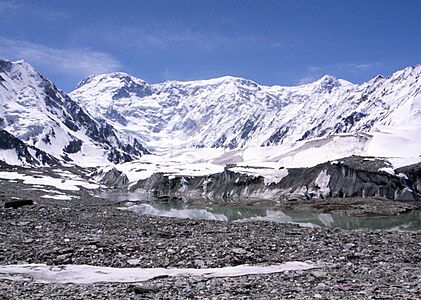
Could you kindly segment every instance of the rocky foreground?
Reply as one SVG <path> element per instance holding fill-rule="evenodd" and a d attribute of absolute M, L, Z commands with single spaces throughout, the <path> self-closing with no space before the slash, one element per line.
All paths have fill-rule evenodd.
<path fill-rule="evenodd" d="M 305 228 L 293 225 L 264 222 L 232 223 L 139 216 L 132 212 L 117 209 L 121 204 L 79 193 L 77 198 L 71 201 L 50 200 L 39 197 L 36 191 L 28 189 L 18 183 L 0 181 L 0 265 L 31 263 L 45 263 L 50 265 L 79 264 L 119 267 L 152 267 L 203 268 L 233 266 L 241 264 L 266 265 L 294 261 L 310 262 L 325 265 L 320 268 L 304 271 L 292 271 L 268 275 L 253 275 L 229 278 L 171 277 L 157 278 L 144 283 L 44 284 L 31 281 L 16 281 L 0 273 L 0 299 L 289 299 L 418 299 L 421 294 L 421 233 L 362 230 L 348 230 L 317 228 Z M 35 204 L 16 208 L 4 208 L 4 203 L 13 195 L 18 194 L 23 198 L 33 197 Z"/>

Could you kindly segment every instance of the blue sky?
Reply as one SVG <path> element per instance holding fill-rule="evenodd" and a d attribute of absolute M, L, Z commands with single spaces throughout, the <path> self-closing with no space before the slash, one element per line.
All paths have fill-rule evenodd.
<path fill-rule="evenodd" d="M 421 0 L 325 0 L 311 1 L 289 0 L 233 1 L 228 0 L 196 1 L 180 0 L 122 1 L 41 1 L 0 0 L 0 57 L 13 60 L 24 59 L 32 64 L 65 91 L 71 91 L 78 82 L 88 75 L 116 71 L 123 71 L 151 82 L 159 82 L 172 79 L 179 80 L 201 79 L 230 75 L 248 78 L 262 84 L 293 85 L 313 81 L 325 74 L 330 74 L 359 84 L 378 74 L 389 75 L 400 68 L 421 63 Z"/>

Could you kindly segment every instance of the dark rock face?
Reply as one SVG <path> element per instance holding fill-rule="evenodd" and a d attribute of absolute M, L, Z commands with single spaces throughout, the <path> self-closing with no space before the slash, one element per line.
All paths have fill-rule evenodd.
<path fill-rule="evenodd" d="M 379 165 L 374 168 L 369 166 L 373 161 L 366 161 L 360 157 L 351 157 L 341 160 L 337 163 L 333 163 L 327 162 L 310 168 L 288 169 L 289 174 L 277 184 L 280 188 L 287 189 L 292 187 L 296 189 L 304 186 L 308 194 L 305 196 L 311 198 L 315 196 L 330 197 L 370 197 L 379 196 L 394 199 L 394 194 L 397 189 L 403 189 L 404 187 L 398 178 L 387 173 L 376 171 L 383 165 L 383 161 L 378 161 Z M 315 183 L 316 179 L 323 171 L 329 178 L 327 187 L 329 192 L 320 192 L 321 187 Z"/>
<path fill-rule="evenodd" d="M 396 169 L 396 173 L 406 175 L 404 176 L 400 176 L 401 180 L 405 183 L 415 196 L 416 199 L 421 199 L 421 163 L 416 163 L 418 164 L 415 164 Z"/>
<path fill-rule="evenodd" d="M 219 148 L 223 146 L 227 138 L 225 134 L 224 134 L 220 136 L 215 142 L 212 146 L 212 148 Z"/>
<path fill-rule="evenodd" d="M 308 200 L 314 198 L 328 198 L 333 197 L 337 198 L 354 197 L 382 197 L 394 200 L 403 200 L 420 199 L 419 194 L 414 193 L 408 181 L 396 176 L 378 170 L 383 167 L 389 166 L 387 162 L 377 159 L 354 156 L 334 162 L 328 162 L 309 168 L 298 168 L 288 169 L 288 174 L 277 183 L 265 184 L 264 178 L 260 176 L 253 176 L 235 172 L 229 169 L 234 166 L 227 166 L 222 173 L 205 176 L 175 176 L 170 177 L 161 173 L 157 173 L 145 180 L 141 180 L 130 189 L 146 192 L 148 195 L 177 197 L 181 196 L 192 197 L 207 197 L 227 199 L 232 198 L 266 198 L 283 201 L 298 199 Z"/>
<path fill-rule="evenodd" d="M 140 98 L 151 95 L 152 93 L 151 89 L 147 83 L 146 82 L 142 82 L 141 84 L 134 82 L 132 78 L 128 75 L 120 74 L 116 73 L 118 74 L 114 74 L 114 76 L 118 77 L 125 83 L 123 87 L 117 90 L 114 94 L 112 98 L 114 100 L 118 100 L 118 99 L 130 97 L 131 94 L 135 94 L 136 96 Z"/>
<path fill-rule="evenodd" d="M 288 132 L 289 131 L 289 127 L 287 126 L 282 126 L 273 134 L 271 136 L 262 146 L 268 146 L 276 144 L 281 143 Z"/>
<path fill-rule="evenodd" d="M 3 71 L 10 72 L 10 71 L 12 67 L 12 63 L 10 61 L 6 60 L 0 59 L 0 71 Z"/>
<path fill-rule="evenodd" d="M 246 196 L 245 190 L 250 194 L 264 187 L 264 181 L 263 177 L 255 177 L 233 172 L 226 168 L 222 173 L 205 176 L 198 176 L 194 177 L 186 176 L 180 176 L 170 177 L 161 173 L 156 173 L 147 179 L 141 180 L 130 189 L 133 190 L 139 190 L 147 192 L 150 195 L 157 197 L 167 196 L 172 198 L 181 196 L 198 197 L 202 196 L 225 199 L 230 198 L 236 198 Z"/>
<path fill-rule="evenodd" d="M 248 119 L 244 125 L 241 131 L 241 139 L 243 139 L 243 140 L 248 138 L 250 134 L 254 132 L 257 128 L 257 127 L 252 120 Z"/>
<path fill-rule="evenodd" d="M 238 142 L 235 138 L 233 139 L 232 139 L 226 147 L 226 148 L 230 149 L 234 149 L 237 148 L 238 144 Z"/>
<path fill-rule="evenodd" d="M 334 133 L 336 133 L 349 132 L 352 127 L 366 116 L 366 114 L 359 112 L 352 112 L 350 115 L 344 118 L 334 126 Z"/>
<path fill-rule="evenodd" d="M 68 145 L 64 147 L 64 152 L 69 153 L 76 153 L 80 151 L 83 143 L 82 141 L 78 139 L 73 139 L 75 140 L 70 141 Z"/>
<path fill-rule="evenodd" d="M 99 171 L 94 173 L 93 172 L 93 176 L 99 179 L 101 183 L 107 186 L 114 188 L 125 188 L 129 185 L 129 181 L 126 175 L 119 171 L 115 168 L 112 168 L 112 169 L 106 172 Z"/>
<path fill-rule="evenodd" d="M 105 116 L 109 118 L 109 119 L 119 123 L 125 126 L 128 124 L 128 123 L 127 119 L 123 116 L 116 110 L 112 107 L 111 107 L 107 109 Z"/>

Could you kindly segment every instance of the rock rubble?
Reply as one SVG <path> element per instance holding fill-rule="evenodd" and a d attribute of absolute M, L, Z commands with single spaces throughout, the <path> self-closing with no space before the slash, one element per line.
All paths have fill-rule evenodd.
<path fill-rule="evenodd" d="M 4 203 L 12 193 L 12 187 L 9 192 L 3 188 L 4 197 L 0 197 L 0 264 L 46 263 L 50 265 L 79 264 L 119 267 L 168 267 L 201 268 L 232 266 L 243 264 L 272 264 L 290 261 L 301 261 L 325 264 L 329 266 L 309 271 L 293 271 L 268 275 L 253 275 L 230 278 L 172 277 L 157 278 L 145 283 L 105 283 L 85 285 L 69 284 L 45 284 L 0 278 L 0 299 L 340 299 L 417 299 L 421 293 L 421 233 L 377 230 L 348 230 L 321 228 L 305 228 L 292 224 L 279 224 L 268 222 L 231 223 L 215 221 L 203 221 L 141 216 L 129 211 L 118 209 L 119 203 L 93 197 L 83 193 L 72 201 L 60 201 L 40 198 L 34 199 L 35 204 L 14 209 L 4 207 Z M 14 186 L 13 191 L 24 189 Z"/>

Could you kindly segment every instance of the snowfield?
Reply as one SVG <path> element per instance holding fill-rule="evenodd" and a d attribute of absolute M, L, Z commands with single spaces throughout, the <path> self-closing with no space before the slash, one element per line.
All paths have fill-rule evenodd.
<path fill-rule="evenodd" d="M 42 175 L 27 175 L 16 172 L 10 171 L 0 171 L 0 178 L 8 180 L 23 180 L 24 185 L 25 184 L 41 186 L 48 186 L 56 188 L 61 190 L 74 191 L 78 191 L 82 187 L 88 189 L 96 189 L 100 187 L 97 183 L 89 182 L 75 175 L 69 174 L 61 174 L 61 178 L 56 178 L 48 176 Z M 52 198 L 63 200 L 70 200 L 69 196 L 64 195 L 60 195 L 54 196 L 46 195 L 47 198 Z"/>

